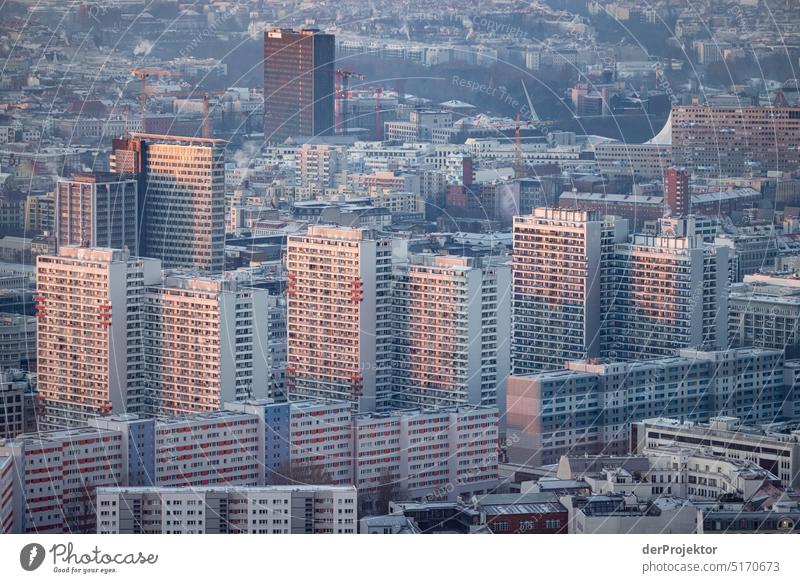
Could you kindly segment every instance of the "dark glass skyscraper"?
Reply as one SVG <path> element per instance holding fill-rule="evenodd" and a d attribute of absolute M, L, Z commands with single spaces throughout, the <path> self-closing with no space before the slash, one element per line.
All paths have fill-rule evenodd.
<path fill-rule="evenodd" d="M 321 33 L 315 29 L 305 29 L 299 32 L 285 29 L 273 29 L 264 33 L 264 128 L 266 142 L 279 143 L 292 136 L 332 135 L 334 126 L 335 35 Z"/>

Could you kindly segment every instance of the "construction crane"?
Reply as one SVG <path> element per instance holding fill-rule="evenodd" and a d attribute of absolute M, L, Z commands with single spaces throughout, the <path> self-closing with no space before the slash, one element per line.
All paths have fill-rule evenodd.
<path fill-rule="evenodd" d="M 130 74 L 136 76 L 140 82 L 140 94 L 139 98 L 140 104 L 140 112 L 143 117 L 146 110 L 146 105 L 148 90 L 147 79 L 150 77 L 162 77 L 175 76 L 178 74 L 164 69 L 148 68 L 141 69 L 134 69 L 130 70 Z"/>
<path fill-rule="evenodd" d="M 346 109 L 349 87 L 349 79 L 354 78 L 360 80 L 365 80 L 364 75 L 356 72 L 341 69 L 337 69 L 336 75 L 335 126 L 340 133 L 345 134 L 347 130 L 347 123 L 346 119 L 347 115 Z"/>

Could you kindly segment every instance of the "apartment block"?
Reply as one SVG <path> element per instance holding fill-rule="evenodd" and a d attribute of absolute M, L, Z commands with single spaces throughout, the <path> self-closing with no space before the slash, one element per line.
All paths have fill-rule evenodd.
<path fill-rule="evenodd" d="M 671 355 L 678 349 L 686 347 L 721 349 L 727 345 L 728 278 L 728 253 L 726 248 L 705 243 L 701 234 L 694 231 L 694 219 L 660 219 L 658 235 L 633 235 L 629 242 L 615 246 L 612 310 L 608 319 L 608 341 L 605 348 L 610 357 L 622 360 Z"/>
<path fill-rule="evenodd" d="M 392 240 L 365 229 L 316 226 L 311 225 L 307 233 L 288 237 L 287 265 L 287 392 L 291 400 L 316 399 L 346 400 L 354 404 L 358 411 L 373 411 L 388 408 L 391 396 L 392 322 Z"/>
<path fill-rule="evenodd" d="M 353 484 L 353 469 L 355 462 L 352 443 L 352 421 L 353 405 L 348 401 L 326 402 L 306 401 L 291 404 L 289 439 L 290 446 L 289 465 L 283 472 L 282 480 L 288 478 L 290 482 L 306 480 L 321 480 L 338 485 Z"/>
<path fill-rule="evenodd" d="M 92 532 L 95 527 L 95 489 L 100 486 L 119 486 L 123 484 L 122 477 L 123 459 L 120 433 L 92 427 L 21 435 L 14 439 L 0 440 L 0 458 L 9 457 L 13 460 L 13 533 L 73 533 Z"/>
<path fill-rule="evenodd" d="M 147 287 L 143 298 L 145 374 L 148 415 L 171 416 L 219 410 L 225 402 L 266 397 L 269 385 L 267 336 L 269 324 L 268 291 L 243 285 L 231 277 L 198 277 L 168 272 L 160 284 Z"/>
<path fill-rule="evenodd" d="M 35 317 L 11 313 L 0 313 L 0 369 L 29 369 L 35 361 L 36 349 L 36 337 L 37 321 Z"/>
<path fill-rule="evenodd" d="M 677 105 L 672 108 L 671 121 L 673 156 L 675 164 L 688 166 L 700 173 L 734 176 L 764 175 L 769 171 L 790 171 L 800 166 L 800 151 L 796 148 L 800 137 L 800 108 L 792 107 Z"/>
<path fill-rule="evenodd" d="M 511 354 L 513 373 L 517 375 L 562 368 L 566 361 L 601 355 L 603 315 L 609 312 L 611 296 L 608 292 L 610 280 L 605 272 L 614 252 L 614 243 L 623 242 L 627 233 L 627 222 L 603 217 L 595 211 L 574 211 L 556 208 L 536 208 L 531 215 L 515 217 L 513 225 L 513 320 Z"/>
<path fill-rule="evenodd" d="M 100 488 L 97 493 L 97 534 L 356 534 L 357 490 L 351 486 L 303 486 L 167 488 Z"/>
<path fill-rule="evenodd" d="M 294 405 L 286 402 L 276 402 L 271 399 L 261 399 L 242 402 L 225 403 L 224 408 L 228 411 L 237 411 L 257 416 L 260 422 L 259 427 L 259 443 L 263 443 L 263 476 L 259 476 L 259 483 L 270 484 L 279 483 L 286 480 L 286 474 L 290 467 L 291 412 Z M 297 420 L 300 424 L 301 416 Z"/>
<path fill-rule="evenodd" d="M 259 440 L 260 422 L 256 416 L 230 411 L 220 411 L 183 417 L 175 417 L 157 423 L 155 428 L 154 451 L 155 485 L 165 487 L 190 487 L 220 484 L 245 485 L 258 485 L 263 457 Z"/>
<path fill-rule="evenodd" d="M 596 453 L 623 454 L 627 452 L 627 436 L 630 423 L 651 417 L 666 416 L 701 422 L 718 415 L 733 415 L 754 423 L 769 423 L 781 418 L 789 387 L 784 384 L 783 354 L 776 350 L 750 349 L 711 351 L 684 349 L 676 356 L 629 362 L 590 360 L 569 362 L 565 369 L 524 376 L 511 376 L 508 383 L 507 433 L 515 439 L 508 453 L 510 462 L 531 465 L 556 463 L 561 455 L 576 453 Z"/>
<path fill-rule="evenodd" d="M 134 256 L 139 255 L 139 202 L 138 182 L 133 175 L 94 172 L 77 174 L 70 178 L 60 178 L 56 186 L 55 201 L 55 234 L 58 245 L 72 245 L 121 249 L 127 247 Z"/>
<path fill-rule="evenodd" d="M 341 146 L 333 146 L 322 144 L 305 144 L 297 150 L 296 161 L 297 185 L 303 187 L 312 185 L 323 188 L 336 188 L 346 183 L 347 169 L 347 149 Z"/>
<path fill-rule="evenodd" d="M 160 280 L 160 264 L 158 260 L 132 257 L 127 250 L 62 246 L 58 255 L 37 257 L 37 371 L 38 389 L 43 407 L 39 428 L 51 429 L 82 425 L 93 416 L 111 413 L 139 412 L 144 404 L 144 356 L 141 327 L 142 312 L 141 304 L 145 286 Z"/>
<path fill-rule="evenodd" d="M 393 404 L 397 408 L 453 406 L 463 404 L 504 406 L 504 384 L 510 368 L 510 269 L 508 265 L 459 256 L 410 255 L 408 265 L 396 277 L 395 289 L 398 323 L 396 330 L 396 357 Z"/>

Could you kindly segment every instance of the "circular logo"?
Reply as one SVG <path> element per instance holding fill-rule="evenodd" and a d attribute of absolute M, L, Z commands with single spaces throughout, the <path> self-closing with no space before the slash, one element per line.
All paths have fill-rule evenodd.
<path fill-rule="evenodd" d="M 792 532 L 794 530 L 795 524 L 794 520 L 790 517 L 782 517 L 778 523 L 778 531 L 786 533 Z"/>
<path fill-rule="evenodd" d="M 20 563 L 23 569 L 27 571 L 33 571 L 39 568 L 42 564 L 45 558 L 45 549 L 41 544 L 35 543 L 30 543 L 23 547 L 20 553 Z"/>

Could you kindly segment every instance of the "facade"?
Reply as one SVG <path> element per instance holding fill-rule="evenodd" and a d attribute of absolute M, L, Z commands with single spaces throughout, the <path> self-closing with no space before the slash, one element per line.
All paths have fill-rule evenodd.
<path fill-rule="evenodd" d="M 670 145 L 654 144 L 630 144 L 622 142 L 611 141 L 598 144 L 594 148 L 598 170 L 603 174 L 610 177 L 624 177 L 638 179 L 648 179 L 661 178 L 668 167 L 672 166 L 672 149 Z"/>
<path fill-rule="evenodd" d="M 796 147 L 800 137 L 800 107 L 786 107 L 675 105 L 671 114 L 673 156 L 675 164 L 691 167 L 695 172 L 734 176 L 763 175 L 770 171 L 790 171 L 800 166 L 800 152 Z"/>
<path fill-rule="evenodd" d="M 701 422 L 718 415 L 734 415 L 755 423 L 770 423 L 781 417 L 789 388 L 784 382 L 782 352 L 775 350 L 751 349 L 711 351 L 684 349 L 676 356 L 629 362 L 599 361 L 594 360 L 569 362 L 565 369 L 524 376 L 511 376 L 508 381 L 507 432 L 518 439 L 508 450 L 510 462 L 530 465 L 555 464 L 561 455 L 591 453 L 623 454 L 627 451 L 629 423 L 652 417 L 667 416 Z"/>
<path fill-rule="evenodd" d="M 800 354 L 800 280 L 790 277 L 777 277 L 756 274 L 744 276 L 744 283 L 731 285 L 729 301 L 729 337 L 732 346 L 753 346 L 786 351 L 787 358 L 797 358 Z"/>
<path fill-rule="evenodd" d="M 329 402 L 306 401 L 291 404 L 289 427 L 289 463 L 279 471 L 279 478 L 290 482 L 320 480 L 337 485 L 352 484 L 354 467 L 356 460 L 353 454 L 352 435 L 352 405 L 347 401 Z"/>
<path fill-rule="evenodd" d="M 287 264 L 287 389 L 289 399 L 343 399 L 352 402 L 360 412 L 388 408 L 391 394 L 392 322 L 392 240 L 363 229 L 326 227 L 311 225 L 307 234 L 288 237 Z"/>
<path fill-rule="evenodd" d="M 694 447 L 703 447 L 715 454 L 729 459 L 751 461 L 779 478 L 783 486 L 795 488 L 800 484 L 800 433 L 793 424 L 747 425 L 739 417 L 717 417 L 704 422 L 683 421 L 678 418 L 661 417 L 641 420 L 631 424 L 630 446 L 632 451 L 643 452 L 669 446 Z"/>
<path fill-rule="evenodd" d="M 52 429 L 82 425 L 91 417 L 102 414 L 140 411 L 144 404 L 144 356 L 141 328 L 142 313 L 140 308 L 145 286 L 160 280 L 159 260 L 132 257 L 124 250 L 63 246 L 56 256 L 40 256 L 37 261 L 37 368 L 38 390 L 43 406 L 40 429 Z"/>
<path fill-rule="evenodd" d="M 60 178 L 56 186 L 55 211 L 55 234 L 58 245 L 78 245 L 121 249 L 127 247 L 134 256 L 139 255 L 139 218 L 138 183 L 134 176 L 112 173 L 95 173 L 79 173 L 71 178 Z"/>
<path fill-rule="evenodd" d="M 395 295 L 401 322 L 397 330 L 397 340 L 393 403 L 396 408 L 450 406 L 464 404 L 504 406 L 504 382 L 509 373 L 510 297 L 510 268 L 506 265 L 453 256 L 411 255 L 409 263 L 402 276 L 397 276 Z"/>
<path fill-rule="evenodd" d="M 303 485 L 299 486 L 168 488 L 99 488 L 97 492 L 97 534 L 356 534 L 357 490 L 351 486 L 325 486 Z"/>
<path fill-rule="evenodd" d="M 645 502 L 633 501 L 621 495 L 592 495 L 588 496 L 575 496 L 562 498 L 562 503 L 566 504 L 569 514 L 569 534 L 693 534 L 697 532 L 696 521 L 697 509 L 686 500 L 672 497 L 664 497 Z"/>
<path fill-rule="evenodd" d="M 160 285 L 147 287 L 143 300 L 145 371 L 148 415 L 171 416 L 219 410 L 224 402 L 266 397 L 269 385 L 267 344 L 268 328 L 268 294 L 266 290 L 243 286 L 233 278 L 213 277 L 197 277 L 167 273 Z"/>
<path fill-rule="evenodd" d="M 429 410 L 412 410 L 356 415 L 353 420 L 353 456 L 356 461 L 353 479 L 360 492 L 402 500 L 437 499 L 453 500 L 459 496 L 466 497 L 488 493 L 498 485 L 498 454 L 497 450 L 499 415 L 495 407 L 461 406 Z"/>
<path fill-rule="evenodd" d="M 13 439 L 0 439 L 0 484 L 3 478 L 4 458 L 11 458 L 13 500 L 9 511 L 4 489 L 1 494 L 0 516 L 13 515 L 12 532 L 85 532 L 109 514 L 95 515 L 94 488 L 101 486 L 136 488 L 197 489 L 272 485 L 325 484 L 363 488 L 372 501 L 400 494 L 418 499 L 445 499 L 484 494 L 499 486 L 497 443 L 499 412 L 491 407 L 465 407 L 354 416 L 349 402 L 319 402 L 277 403 L 266 399 L 225 404 L 225 410 L 157 420 L 130 414 L 93 417 L 81 428 L 20 435 Z"/>
<path fill-rule="evenodd" d="M 225 403 L 224 408 L 228 411 L 237 411 L 257 416 L 260 421 L 259 434 L 259 443 L 263 443 L 263 479 L 261 476 L 259 483 L 270 484 L 285 482 L 287 470 L 290 466 L 292 409 L 293 405 L 286 402 L 277 402 L 270 398 L 241 402 Z"/>
<path fill-rule="evenodd" d="M 673 217 L 682 217 L 688 215 L 690 211 L 691 194 L 689 184 L 689 173 L 683 168 L 670 167 L 665 170 L 664 177 L 664 200 L 667 214 Z"/>
<path fill-rule="evenodd" d="M 30 373 L 13 369 L 2 369 L 0 373 L 0 438 L 9 438 L 36 428 L 35 410 L 33 406 L 35 399 L 35 377 Z"/>
<path fill-rule="evenodd" d="M 7 455 L 2 455 L 0 458 L 0 534 L 12 534 L 14 527 L 15 509 L 14 490 L 14 477 L 13 473 L 14 469 L 13 458 Z"/>
<path fill-rule="evenodd" d="M 290 137 L 303 136 L 332 135 L 334 131 L 335 65 L 335 37 L 331 34 L 325 34 L 315 29 L 306 29 L 299 31 L 275 28 L 264 32 L 264 132 L 267 143 L 281 143 Z"/>
<path fill-rule="evenodd" d="M 162 487 L 198 487 L 217 484 L 252 486 L 260 484 L 260 477 L 263 473 L 262 462 L 263 444 L 259 442 L 260 420 L 257 416 L 231 411 L 218 411 L 182 417 L 175 417 L 158 422 L 155 427 L 154 448 L 154 485 Z"/>
<path fill-rule="evenodd" d="M 695 232 L 693 218 L 683 219 L 662 219 L 659 223 L 659 235 L 633 235 L 628 243 L 617 245 L 614 259 L 613 308 L 608 318 L 609 338 L 606 348 L 608 356 L 621 360 L 672 355 L 678 349 L 686 347 L 723 348 L 727 345 L 728 279 L 728 249 L 705 243 L 701 234 Z"/>
<path fill-rule="evenodd" d="M 615 243 L 624 241 L 627 223 L 601 217 L 598 212 L 543 208 L 536 208 L 532 215 L 514 217 L 512 336 L 511 355 L 513 373 L 517 375 L 562 368 L 566 361 L 601 355 L 603 316 L 609 310 L 608 278 L 603 273 L 613 255 Z"/>
<path fill-rule="evenodd" d="M 345 183 L 347 167 L 347 153 L 346 148 L 339 146 L 333 146 L 321 144 L 305 144 L 297 150 L 296 161 L 297 184 L 304 187 L 313 185 L 320 188 L 335 188 Z"/>
<path fill-rule="evenodd" d="M 224 267 L 225 206 L 224 142 L 220 140 L 133 133 L 131 139 L 114 141 L 112 169 L 117 172 L 138 172 L 140 205 L 142 209 L 142 232 L 140 238 L 140 255 L 160 259 L 166 269 L 179 268 L 195 269 L 207 273 L 220 273 Z"/>
<path fill-rule="evenodd" d="M 0 440 L 0 458 L 9 457 L 13 460 L 13 533 L 79 533 L 92 532 L 95 527 L 94 497 L 97 486 L 118 486 L 122 484 L 122 468 L 124 464 L 121 447 L 121 436 L 118 432 L 88 427 L 76 429 L 22 435 L 12 440 Z"/>
<path fill-rule="evenodd" d="M 37 321 L 34 316 L 10 313 L 0 313 L 0 370 L 11 369 L 30 368 L 35 363 L 36 347 L 36 335 Z"/>

